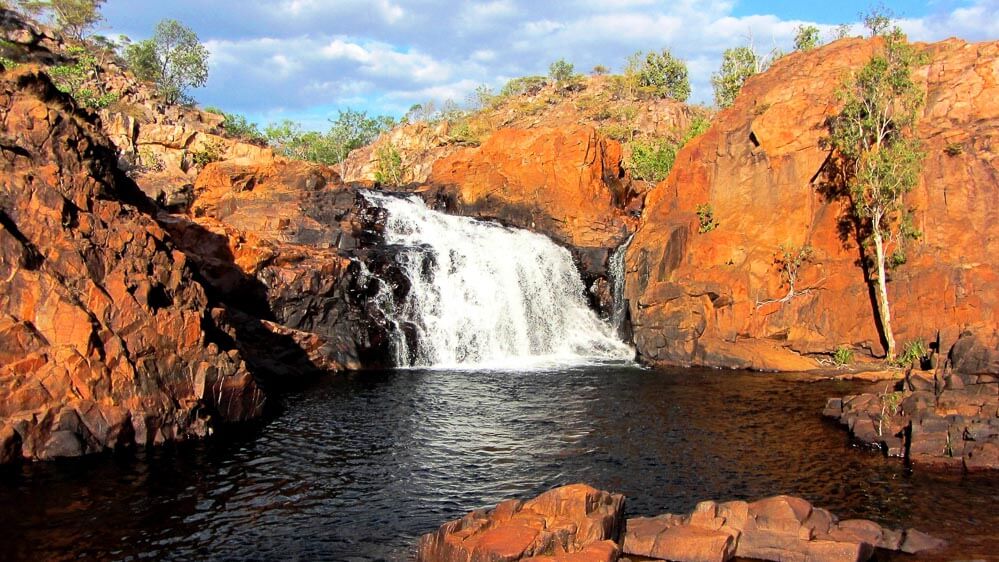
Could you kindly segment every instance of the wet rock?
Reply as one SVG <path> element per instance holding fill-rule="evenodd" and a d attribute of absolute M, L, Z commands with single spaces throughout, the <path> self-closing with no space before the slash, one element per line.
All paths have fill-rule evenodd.
<path fill-rule="evenodd" d="M 50 437 L 45 443 L 40 456 L 42 460 L 82 456 L 85 451 L 84 445 L 77 433 L 67 430 L 59 430 L 52 433 Z"/>
<path fill-rule="evenodd" d="M 417 560 L 424 562 L 443 562 L 477 560 L 537 560 L 580 561 L 616 560 L 618 551 L 615 542 L 621 531 L 624 497 L 597 490 L 582 484 L 574 484 L 549 491 L 529 501 L 509 500 L 501 503 L 491 510 L 479 510 L 443 525 L 438 531 L 423 536 L 419 542 Z"/>
<path fill-rule="evenodd" d="M 922 532 L 914 529 L 908 529 L 904 534 L 904 539 L 899 549 L 903 552 L 910 554 L 914 554 L 926 551 L 936 550 L 946 546 L 946 542 Z"/>
<path fill-rule="evenodd" d="M 0 464 L 6 464 L 18 460 L 21 456 L 21 438 L 19 433 L 10 425 L 3 425 L 0 429 Z"/>
<path fill-rule="evenodd" d="M 954 372 L 936 376 L 932 373 L 910 373 L 900 384 L 883 387 L 879 383 L 863 394 L 831 399 L 827 403 L 822 415 L 836 419 L 849 428 L 856 439 L 882 448 L 889 456 L 908 457 L 913 463 L 940 468 L 964 469 L 970 471 L 999 469 L 999 382 L 992 376 L 967 375 Z"/>

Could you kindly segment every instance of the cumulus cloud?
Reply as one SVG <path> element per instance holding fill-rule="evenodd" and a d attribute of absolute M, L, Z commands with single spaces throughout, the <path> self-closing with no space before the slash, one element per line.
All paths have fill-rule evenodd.
<path fill-rule="evenodd" d="M 711 102 L 710 78 L 726 48 L 751 43 L 762 54 L 775 48 L 790 50 L 798 25 L 810 22 L 768 14 L 743 14 L 734 0 L 562 0 L 556 3 L 533 0 L 492 0 L 456 3 L 449 0 L 190 0 L 109 0 L 104 11 L 111 29 L 142 39 L 162 17 L 174 17 L 194 27 L 211 51 L 211 74 L 208 87 L 195 93 L 201 101 L 262 118 L 299 115 L 305 123 L 325 123 L 323 112 L 335 116 L 337 107 L 359 107 L 374 112 L 403 113 L 413 102 L 463 100 L 481 83 L 498 88 L 509 77 L 546 73 L 549 62 L 564 56 L 582 72 L 598 64 L 619 69 L 634 51 L 668 48 L 689 63 L 694 101 Z M 924 14 L 910 14 L 900 23 L 912 39 L 926 41 L 958 36 L 971 40 L 999 38 L 999 0 L 948 0 L 950 4 L 929 3 Z M 825 36 L 831 35 L 833 25 L 819 25 Z"/>

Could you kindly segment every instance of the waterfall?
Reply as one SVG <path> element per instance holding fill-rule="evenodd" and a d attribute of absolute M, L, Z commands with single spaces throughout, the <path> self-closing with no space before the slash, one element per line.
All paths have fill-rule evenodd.
<path fill-rule="evenodd" d="M 616 334 L 620 337 L 624 337 L 627 308 L 627 302 L 624 296 L 625 285 L 625 258 L 634 234 L 632 234 L 627 240 L 616 249 L 609 259 L 609 273 L 613 303 L 611 322 Z"/>
<path fill-rule="evenodd" d="M 569 251 L 541 235 L 460 216 L 453 216 L 428 209 L 422 200 L 412 196 L 404 198 L 369 191 L 364 197 L 388 213 L 383 240 L 397 250 L 397 262 L 411 286 L 404 301 L 385 311 L 395 325 L 409 325 L 415 332 L 415 349 L 406 348 L 403 333 L 394 334 L 397 349 L 405 349 L 407 357 L 398 357 L 399 366 L 502 368 L 556 364 L 574 364 L 603 360 L 631 361 L 635 352 L 615 336 L 613 328 L 604 322 L 587 306 L 583 284 Z"/>

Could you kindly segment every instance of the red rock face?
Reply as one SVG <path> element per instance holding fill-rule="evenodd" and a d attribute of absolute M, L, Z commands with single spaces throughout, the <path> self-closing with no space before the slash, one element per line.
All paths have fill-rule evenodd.
<path fill-rule="evenodd" d="M 172 247 L 165 232 L 147 215 L 125 201 L 143 202 L 134 185 L 116 171 L 114 150 L 93 116 L 80 112 L 36 68 L 6 72 L 0 82 L 0 113 L 4 126 L 0 198 L 0 450 L 5 457 L 48 458 L 77 455 L 119 445 L 154 443 L 207 435 L 216 422 L 244 420 L 260 414 L 264 399 L 237 351 L 225 351 L 209 341 L 203 328 L 209 317 L 205 292 L 193 279 L 185 255 Z"/>
<path fill-rule="evenodd" d="M 825 120 L 837 110 L 836 89 L 848 72 L 864 65 L 878 45 L 875 41 L 842 40 L 809 53 L 795 53 L 780 60 L 767 73 L 750 78 L 733 107 L 720 113 L 710 130 L 687 146 L 678 157 L 673 173 L 649 194 L 641 224 L 627 255 L 627 291 L 638 350 L 649 363 L 787 370 L 814 368 L 817 364 L 807 354 L 825 354 L 844 344 L 877 355 L 884 353 L 855 235 L 839 232 L 846 205 L 822 194 L 823 166 L 829 153 L 820 142 L 827 134 Z M 909 247 L 909 262 L 891 272 L 889 285 L 896 339 L 902 343 L 918 339 L 939 344 L 945 354 L 964 332 L 975 333 L 974 352 L 954 359 L 969 371 L 998 369 L 997 302 L 999 231 L 996 140 L 999 135 L 999 43 L 968 44 L 952 40 L 924 47 L 931 61 L 915 75 L 928 94 L 917 132 L 927 155 L 919 185 L 905 201 L 915 210 L 916 226 L 924 236 Z M 813 246 L 815 258 L 801 269 L 797 289 L 809 291 L 785 303 L 760 304 L 786 295 L 773 259 L 780 244 Z M 718 228 L 699 234 L 698 204 L 710 203 Z"/>
<path fill-rule="evenodd" d="M 566 245 L 582 248 L 614 248 L 629 235 L 635 223 L 625 213 L 627 195 L 621 181 L 624 175 L 621 165 L 621 147 L 618 142 L 602 138 L 592 127 L 571 126 L 557 129 L 500 129 L 479 147 L 461 150 L 436 162 L 428 183 L 443 187 L 457 198 L 461 214 L 501 220 L 509 224 L 543 233 Z"/>
<path fill-rule="evenodd" d="M 445 524 L 437 531 L 421 537 L 416 560 L 422 562 L 464 562 L 475 560 L 612 562 L 618 558 L 619 549 L 615 542 L 620 532 L 623 513 L 624 496 L 597 490 L 585 484 L 575 484 L 554 489 L 528 501 L 510 500 L 501 503 L 489 511 L 475 511 L 460 519 Z"/>

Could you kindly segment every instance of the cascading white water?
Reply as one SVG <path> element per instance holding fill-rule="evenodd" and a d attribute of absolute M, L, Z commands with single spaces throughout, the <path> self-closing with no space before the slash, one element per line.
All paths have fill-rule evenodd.
<path fill-rule="evenodd" d="M 628 248 L 634 236 L 632 235 L 622 244 L 615 251 L 610 257 L 608 271 L 611 284 L 611 289 L 613 300 L 613 306 L 611 316 L 611 324 L 618 336 L 622 336 L 625 329 L 625 325 L 627 302 L 624 296 L 625 270 L 625 259 Z"/>
<path fill-rule="evenodd" d="M 635 352 L 615 336 L 613 328 L 599 319 L 587 305 L 583 285 L 569 252 L 540 234 L 429 210 L 418 197 L 403 198 L 372 192 L 364 196 L 388 212 L 384 241 L 400 248 L 397 260 L 412 286 L 404 303 L 398 303 L 390 313 L 398 325 L 411 324 L 416 330 L 416 350 L 407 350 L 401 333 L 396 335 L 398 349 L 406 350 L 400 366 L 463 367 L 502 367 L 583 363 L 596 360 L 631 360 Z"/>

